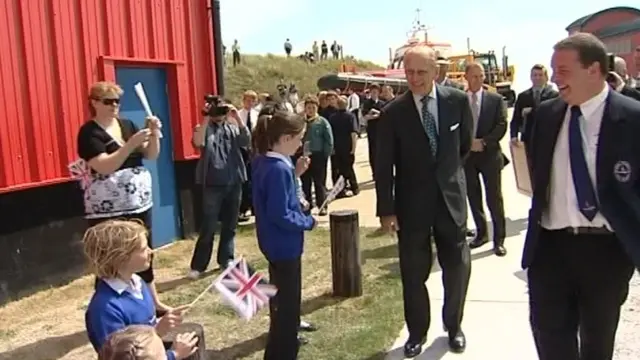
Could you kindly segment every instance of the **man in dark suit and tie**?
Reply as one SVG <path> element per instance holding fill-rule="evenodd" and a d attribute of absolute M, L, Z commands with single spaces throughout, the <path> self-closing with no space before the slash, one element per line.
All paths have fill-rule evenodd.
<path fill-rule="evenodd" d="M 640 266 L 640 145 L 637 136 L 640 132 L 640 103 L 611 90 L 605 81 L 608 71 L 608 57 L 604 44 L 591 34 L 577 33 L 555 44 L 552 58 L 553 80 L 558 86 L 560 97 L 542 103 L 536 111 L 531 136 L 531 160 L 533 194 L 522 264 L 528 271 L 531 326 L 540 360 L 611 360 L 621 305 L 625 302 L 634 268 Z"/>
<path fill-rule="evenodd" d="M 516 143 L 520 141 L 526 142 L 526 136 L 527 130 L 532 123 L 528 120 L 532 118 L 532 113 L 539 105 L 543 101 L 557 97 L 558 93 L 548 82 L 548 72 L 544 65 L 536 64 L 531 68 L 530 77 L 532 83 L 532 87 L 519 94 L 516 101 L 510 126 L 510 138 L 512 142 Z"/>
<path fill-rule="evenodd" d="M 498 94 L 484 90 L 482 86 L 485 78 L 484 69 L 480 63 L 468 63 L 465 69 L 465 78 L 468 84 L 467 95 L 469 99 L 474 125 L 471 152 L 464 165 L 468 197 L 471 210 L 477 230 L 475 238 L 470 244 L 471 249 L 479 247 L 488 242 L 487 222 L 482 201 L 482 190 L 479 178 L 481 174 L 486 194 L 486 200 L 491 216 L 493 224 L 493 235 L 494 253 L 498 256 L 506 256 L 506 250 L 504 244 L 506 233 L 506 226 L 501 181 L 501 172 L 504 165 L 502 149 L 499 142 L 506 133 L 507 125 L 507 109 L 502 97 Z"/>
<path fill-rule="evenodd" d="M 376 181 L 376 169 L 375 156 L 377 152 L 378 125 L 379 121 L 380 112 L 385 105 L 387 103 L 379 97 L 381 89 L 381 85 L 374 83 L 369 86 L 369 95 L 370 97 L 363 102 L 362 111 L 363 117 L 366 122 L 369 161 L 371 167 L 373 180 Z"/>
<path fill-rule="evenodd" d="M 429 276 L 432 263 L 432 234 L 437 248 L 437 257 L 442 269 L 445 299 L 442 317 L 449 336 L 449 346 L 453 352 L 464 352 L 466 340 L 461 328 L 464 304 L 471 270 L 470 253 L 464 232 L 467 219 L 466 188 L 463 163 L 470 150 L 473 122 L 468 100 L 464 92 L 435 84 L 438 68 L 434 51 L 428 47 L 417 46 L 408 50 L 404 58 L 404 69 L 410 90 L 395 99 L 384 108 L 378 120 L 378 142 L 380 146 L 375 159 L 376 173 L 377 212 L 384 230 L 397 231 L 400 267 L 402 280 L 405 320 L 410 334 L 404 348 L 405 357 L 414 357 L 420 353 L 430 325 L 430 303 L 425 283 Z"/>

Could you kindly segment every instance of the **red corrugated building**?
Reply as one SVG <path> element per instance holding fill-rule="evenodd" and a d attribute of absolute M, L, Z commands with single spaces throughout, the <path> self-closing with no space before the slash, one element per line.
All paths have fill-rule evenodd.
<path fill-rule="evenodd" d="M 194 228 L 193 165 L 197 154 L 190 143 L 193 127 L 201 118 L 200 111 L 205 93 L 215 93 L 222 74 L 221 53 L 219 14 L 219 0 L 2 0 L 0 7 L 0 168 L 0 298 L 40 280 L 45 275 L 50 275 L 83 263 L 78 241 L 87 226 L 83 218 L 82 193 L 76 181 L 71 181 L 67 165 L 77 159 L 76 136 L 78 129 L 89 117 L 87 93 L 92 83 L 101 80 L 116 81 L 126 90 L 121 103 L 121 115 L 140 123 L 145 115 L 132 87 L 137 81 L 143 84 L 154 112 L 163 122 L 162 151 L 158 161 L 148 163 L 154 182 L 154 245 L 160 246 L 183 236 Z"/>
<path fill-rule="evenodd" d="M 625 59 L 629 67 L 633 65 L 633 52 L 636 47 L 640 45 L 640 9 L 629 7 L 612 7 L 580 18 L 571 23 L 566 29 L 570 35 L 575 32 L 588 32 L 594 34 L 605 43 L 609 51 Z"/>

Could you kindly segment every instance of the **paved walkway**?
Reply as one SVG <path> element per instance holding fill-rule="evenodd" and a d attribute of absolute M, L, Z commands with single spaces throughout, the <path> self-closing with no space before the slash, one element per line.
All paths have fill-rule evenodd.
<path fill-rule="evenodd" d="M 424 360 L 456 359 L 477 360 L 502 359 L 537 360 L 528 320 L 527 290 L 526 275 L 520 268 L 520 261 L 526 228 L 526 220 L 530 204 L 529 198 L 517 192 L 512 169 L 510 165 L 503 172 L 503 192 L 507 217 L 507 238 L 505 244 L 509 254 L 502 258 L 493 256 L 490 244 L 473 251 L 472 275 L 466 304 L 463 326 L 468 342 L 467 350 L 462 356 L 448 352 L 447 340 L 440 316 L 443 299 L 440 271 L 433 271 L 427 285 L 430 291 L 432 311 L 432 322 L 424 352 L 415 359 Z M 358 209 L 360 214 L 360 226 L 378 227 L 378 220 L 375 216 L 375 193 L 368 164 L 366 139 L 360 139 L 356 156 L 356 171 L 363 190 L 359 196 L 335 201 L 331 206 L 331 210 L 346 209 Z M 640 355 L 640 280 L 636 275 L 632 282 L 629 299 L 624 307 L 617 338 L 616 360 L 637 360 Z M 386 360 L 403 359 L 402 347 L 408 335 L 404 326 L 387 354 Z M 508 151 L 506 137 L 502 148 Z M 475 227 L 470 218 L 469 228 Z"/>

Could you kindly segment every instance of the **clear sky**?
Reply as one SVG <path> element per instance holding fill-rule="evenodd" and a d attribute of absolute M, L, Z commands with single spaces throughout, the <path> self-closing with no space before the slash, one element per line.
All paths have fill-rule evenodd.
<path fill-rule="evenodd" d="M 479 1 L 465 0 L 451 1 L 397 0 L 221 0 L 222 31 L 224 42 L 229 48 L 234 39 L 238 39 L 242 52 L 262 54 L 269 53 L 284 53 L 283 44 L 286 38 L 291 38 L 294 54 L 309 51 L 314 40 L 326 40 L 329 44 L 335 40 L 342 44 L 345 53 L 387 66 L 389 47 L 396 48 L 404 42 L 415 15 L 415 9 L 421 8 L 421 21 L 433 29 L 429 32 L 430 40 L 451 43 L 455 50 L 466 51 L 466 38 L 470 38 L 471 48 L 478 51 L 495 50 L 498 55 L 504 45 L 511 63 L 516 65 L 516 89 L 522 90 L 529 85 L 528 70 L 535 63 L 549 64 L 552 45 L 566 35 L 565 27 L 579 17 L 614 6 L 640 6 L 638 1 L 591 0 L 573 1 L 549 0 L 527 1 L 483 0 Z"/>

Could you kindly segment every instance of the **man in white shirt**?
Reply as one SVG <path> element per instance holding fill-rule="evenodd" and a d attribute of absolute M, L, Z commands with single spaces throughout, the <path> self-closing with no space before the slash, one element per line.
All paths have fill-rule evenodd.
<path fill-rule="evenodd" d="M 248 128 L 252 131 L 257 122 L 259 111 L 256 106 L 257 102 L 258 96 L 256 92 L 252 90 L 248 90 L 243 94 L 242 107 L 238 112 L 240 117 Z"/>
<path fill-rule="evenodd" d="M 251 148 L 241 148 L 242 155 L 246 166 L 247 180 L 243 183 L 242 198 L 240 207 L 239 222 L 248 221 L 249 217 L 248 213 L 252 208 L 251 185 L 251 155 Z M 255 109 L 258 98 L 256 91 L 248 90 L 243 94 L 242 109 L 238 111 L 239 116 L 249 130 L 253 130 L 255 127 L 258 119 L 259 111 Z"/>
<path fill-rule="evenodd" d="M 522 264 L 527 269 L 530 305 L 530 320 L 539 360 L 611 360 L 621 306 L 626 300 L 634 267 L 640 266 L 640 145 L 636 138 L 640 130 L 640 103 L 611 90 L 605 82 L 608 71 L 608 57 L 604 44 L 591 34 L 577 33 L 555 44 L 552 58 L 553 80 L 558 86 L 560 97 L 543 102 L 536 110 L 530 140 L 530 154 L 533 194 Z"/>

